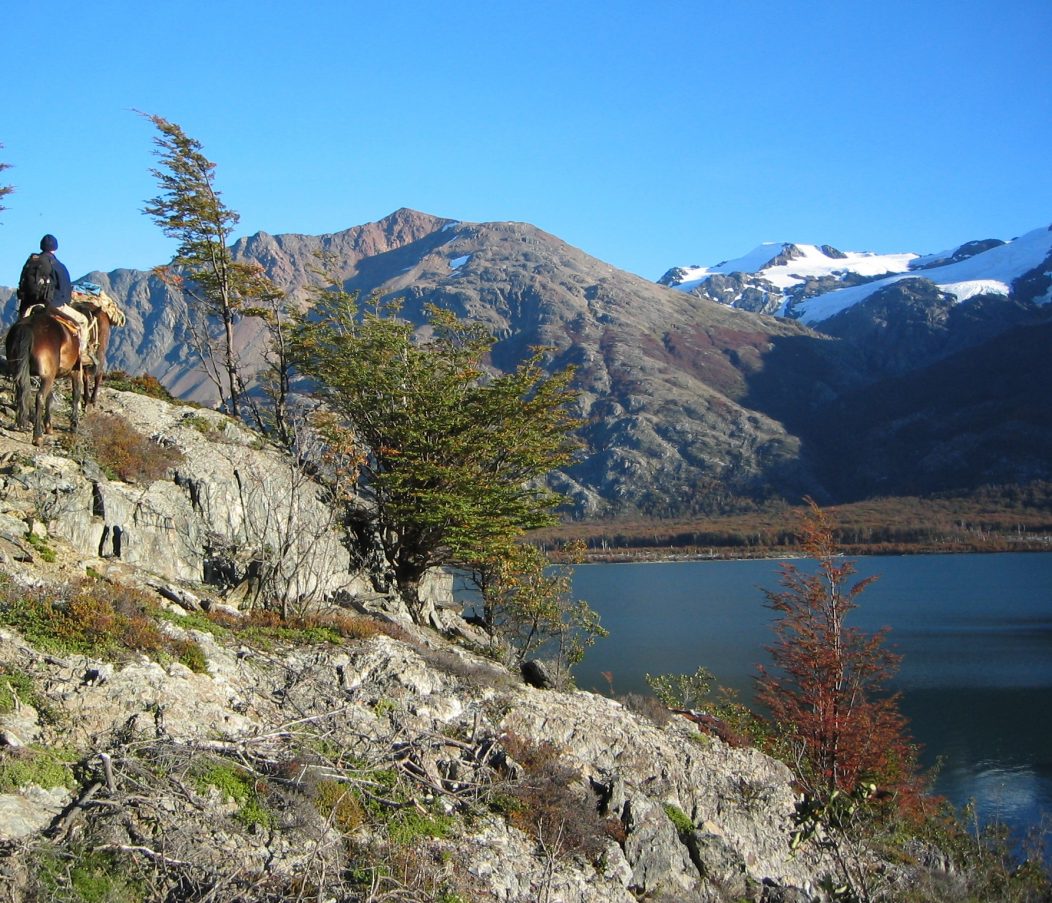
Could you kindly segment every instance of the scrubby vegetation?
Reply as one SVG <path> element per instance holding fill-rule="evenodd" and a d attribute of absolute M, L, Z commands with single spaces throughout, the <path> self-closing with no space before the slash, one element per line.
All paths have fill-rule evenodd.
<path fill-rule="evenodd" d="M 162 477 L 183 461 L 183 455 L 178 449 L 163 445 L 139 432 L 125 418 L 93 410 L 85 418 L 80 432 L 66 437 L 71 453 L 80 460 L 94 460 L 108 477 L 131 483 L 148 483 Z"/>
<path fill-rule="evenodd" d="M 186 404 L 188 403 L 177 399 L 154 377 L 148 374 L 132 376 L 122 370 L 115 370 L 106 373 L 106 386 L 114 390 L 132 392 L 163 400 L 172 403 Z"/>
<path fill-rule="evenodd" d="M 753 712 L 713 691 L 714 676 L 702 666 L 692 675 L 646 675 L 651 688 L 669 709 L 688 712 L 701 728 L 732 742 L 749 742 L 788 764 L 802 793 L 795 815 L 793 848 L 818 850 L 829 867 L 820 886 L 830 900 L 859 903 L 890 899 L 892 883 L 885 861 L 913 866 L 927 877 L 907 894 L 896 887 L 894 899 L 930 903 L 951 897 L 971 901 L 1046 901 L 1052 899 L 1052 883 L 1039 845 L 1020 863 L 1001 829 L 968 831 L 962 814 L 927 794 L 908 727 L 887 684 L 900 659 L 884 647 L 885 631 L 867 635 L 845 623 L 872 578 L 853 582 L 854 564 L 840 555 L 831 513 L 811 502 L 795 528 L 798 546 L 816 566 L 808 573 L 791 563 L 783 565 L 779 590 L 765 590 L 768 606 L 775 614 L 772 670 L 760 667 L 758 685 L 763 714 Z M 665 808 L 679 831 L 690 830 L 689 818 Z M 944 872 L 927 868 L 935 858 L 947 864 Z"/>
<path fill-rule="evenodd" d="M 206 670 L 203 655 L 194 640 L 168 635 L 159 628 L 157 621 L 161 606 L 152 596 L 131 587 L 88 578 L 76 583 L 31 587 L 20 586 L 7 576 L 0 574 L 0 624 L 16 629 L 30 642 L 39 648 L 65 655 L 74 654 L 89 655 L 100 659 L 119 661 L 135 653 L 143 653 L 155 658 L 179 660 L 197 672 Z"/>

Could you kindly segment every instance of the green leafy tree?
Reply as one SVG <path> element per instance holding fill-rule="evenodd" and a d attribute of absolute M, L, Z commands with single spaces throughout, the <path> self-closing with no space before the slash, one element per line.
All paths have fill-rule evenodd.
<path fill-rule="evenodd" d="M 156 271 L 170 289 L 181 293 L 188 301 L 188 308 L 203 317 L 203 324 L 191 316 L 189 320 L 190 331 L 207 374 L 217 388 L 222 404 L 233 416 L 239 416 L 245 382 L 235 346 L 234 328 L 249 307 L 270 309 L 281 293 L 256 264 L 233 260 L 229 245 L 239 215 L 225 205 L 215 185 L 215 164 L 204 156 L 200 142 L 188 136 L 180 126 L 154 114 L 142 114 L 158 129 L 155 154 L 162 165 L 151 170 L 161 190 L 144 208 L 166 235 L 180 241 L 171 265 Z M 218 325 L 220 335 L 217 343 L 209 327 Z"/>
<path fill-rule="evenodd" d="M 359 318 L 355 297 L 339 291 L 323 292 L 309 318 L 302 318 L 294 330 L 292 352 L 298 371 L 315 381 L 330 414 L 316 421 L 334 448 L 351 458 L 359 449 L 363 481 L 374 502 L 365 524 L 378 538 L 389 580 L 396 586 L 414 619 L 424 616 L 418 585 L 431 567 L 451 564 L 469 569 L 509 554 L 525 531 L 554 523 L 558 496 L 539 483 L 544 474 L 570 460 L 575 448 L 570 369 L 551 375 L 542 368 L 543 356 L 538 350 L 510 373 L 490 376 L 482 366 L 494 340 L 481 326 L 461 321 L 449 312 L 429 307 L 422 340 L 416 340 L 414 325 L 398 316 L 397 305 L 380 305 Z"/>
<path fill-rule="evenodd" d="M 543 652 L 550 655 L 556 667 L 555 679 L 559 683 L 598 638 L 605 637 L 607 632 L 600 624 L 599 615 L 583 600 L 574 599 L 572 591 L 573 565 L 583 560 L 584 543 L 574 543 L 562 551 L 558 561 L 554 561 L 538 547 L 523 543 L 514 546 L 494 560 L 475 565 L 472 578 L 481 595 L 483 622 L 491 634 L 510 645 L 515 662 L 522 663 L 529 655 Z"/>

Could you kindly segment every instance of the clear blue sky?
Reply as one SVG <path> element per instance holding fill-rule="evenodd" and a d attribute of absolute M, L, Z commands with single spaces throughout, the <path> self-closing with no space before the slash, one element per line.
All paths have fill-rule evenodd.
<path fill-rule="evenodd" d="M 0 17 L 6 39 L 0 91 L 0 161 L 12 164 L 0 181 L 16 187 L 0 217 L 0 284 L 15 285 L 21 263 L 45 231 L 53 232 L 74 278 L 94 269 L 145 268 L 168 261 L 175 247 L 140 210 L 155 192 L 152 126 L 133 109 L 168 117 L 204 145 L 227 205 L 241 214 L 238 233 L 329 233 L 375 220 L 403 206 L 467 221 L 525 220 L 618 267 L 655 279 L 673 264 L 710 264 L 743 254 L 764 240 L 827 243 L 849 250 L 935 252 L 974 238 L 1009 238 L 1052 221 L 1052 4 L 1051 0 L 802 2 L 594 0 L 328 3 L 71 0 L 36 3 L 7 0 Z"/>

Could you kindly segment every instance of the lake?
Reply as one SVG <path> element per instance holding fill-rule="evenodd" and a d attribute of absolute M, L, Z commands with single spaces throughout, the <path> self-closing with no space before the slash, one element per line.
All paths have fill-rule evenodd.
<path fill-rule="evenodd" d="M 922 763 L 929 767 L 942 760 L 934 789 L 960 807 L 974 799 L 982 821 L 1001 820 L 1020 833 L 1052 816 L 1052 553 L 912 556 L 867 556 L 854 559 L 858 578 L 876 575 L 880 578 L 860 595 L 847 623 L 869 631 L 890 626 L 889 647 L 904 657 L 894 686 L 903 692 L 902 706 L 915 739 L 923 746 Z M 603 672 L 611 673 L 614 693 L 649 692 L 643 674 L 691 674 L 701 664 L 714 673 L 719 684 L 739 690 L 742 702 L 751 703 L 757 663 L 770 663 L 764 647 L 772 641 L 772 613 L 765 607 L 762 589 L 778 589 L 779 562 L 754 560 L 579 566 L 574 574 L 574 592 L 599 613 L 611 636 L 598 642 L 575 671 L 578 687 L 610 694 L 610 684 Z"/>

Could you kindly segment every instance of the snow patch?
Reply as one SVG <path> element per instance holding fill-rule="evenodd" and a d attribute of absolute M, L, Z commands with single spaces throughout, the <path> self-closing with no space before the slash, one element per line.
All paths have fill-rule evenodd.
<path fill-rule="evenodd" d="M 859 286 L 832 291 L 808 300 L 797 306 L 796 311 L 800 320 L 808 324 L 816 323 L 864 300 L 877 291 L 904 278 L 923 278 L 933 282 L 942 290 L 955 294 L 959 302 L 982 292 L 1009 294 L 1009 287 L 1016 278 L 1042 264 L 1052 250 L 1052 231 L 1043 226 L 1003 245 L 998 246 L 958 262 L 917 272 L 900 275 Z"/>
<path fill-rule="evenodd" d="M 940 283 L 940 289 L 956 296 L 958 303 L 981 294 L 993 294 L 1009 296 L 1011 288 L 1006 283 L 996 280 L 972 280 L 953 283 Z"/>
<path fill-rule="evenodd" d="M 807 244 L 764 243 L 743 257 L 720 263 L 713 267 L 682 267 L 683 277 L 674 287 L 687 292 L 699 286 L 714 274 L 746 273 L 759 274 L 778 289 L 784 291 L 798 285 L 807 278 L 836 277 L 848 271 L 867 277 L 906 272 L 917 255 L 911 253 L 882 255 L 858 252 L 844 252 L 844 257 L 829 257 L 818 246 Z M 796 248 L 797 256 L 786 263 L 772 266 L 772 261 L 790 248 Z"/>
<path fill-rule="evenodd" d="M 458 269 L 469 261 L 472 255 L 469 254 L 450 260 L 449 265 L 451 269 Z"/>

